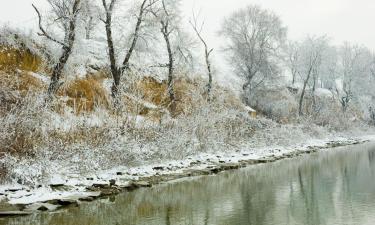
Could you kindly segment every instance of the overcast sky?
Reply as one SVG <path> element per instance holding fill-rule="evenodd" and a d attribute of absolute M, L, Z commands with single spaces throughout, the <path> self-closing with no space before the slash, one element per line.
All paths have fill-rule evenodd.
<path fill-rule="evenodd" d="M 272 10 L 279 15 L 284 23 L 288 28 L 290 38 L 295 39 L 300 39 L 310 35 L 327 35 L 332 39 L 332 43 L 337 44 L 347 41 L 364 45 L 375 51 L 375 0 L 182 0 L 183 4 L 183 11 L 187 20 L 191 15 L 192 10 L 201 10 L 201 14 L 206 23 L 205 35 L 210 45 L 217 50 L 221 47 L 220 39 L 217 34 L 223 17 L 227 16 L 235 10 L 250 4 L 258 4 L 265 8 Z M 20 28 L 25 27 L 25 30 L 37 25 L 37 20 L 30 3 L 34 3 L 42 9 L 46 7 L 46 0 L 1 0 L 0 7 L 0 24 L 6 24 Z M 223 54 L 215 54 L 214 64 L 217 70 L 224 75 L 227 73 L 223 69 Z"/>
<path fill-rule="evenodd" d="M 219 28 L 222 18 L 232 12 L 232 11 L 250 4 L 258 4 L 277 13 L 288 27 L 290 37 L 294 39 L 303 37 L 309 34 L 326 34 L 333 39 L 334 43 L 339 43 L 343 41 L 350 41 L 365 45 L 375 50 L 375 24 L 375 0 L 182 0 L 184 5 L 184 12 L 190 16 L 193 7 L 196 9 L 201 9 L 206 21 L 208 29 L 206 34 L 213 42 L 216 35 L 215 31 Z M 0 24 L 6 23 L 17 26 L 30 26 L 36 23 L 35 16 L 31 6 L 33 2 L 41 7 L 46 4 L 44 0 L 2 0 L 0 4 Z"/>

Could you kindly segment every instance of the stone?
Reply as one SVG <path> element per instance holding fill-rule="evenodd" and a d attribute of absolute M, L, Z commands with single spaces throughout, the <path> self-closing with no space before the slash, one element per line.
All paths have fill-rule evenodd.
<path fill-rule="evenodd" d="M 213 167 L 215 168 L 210 168 L 210 171 L 215 174 L 216 174 L 222 171 L 222 168 L 218 167 Z"/>
<path fill-rule="evenodd" d="M 115 179 L 111 179 L 110 181 L 109 179 L 110 186 L 112 186 L 116 185 L 116 180 Z"/>
<path fill-rule="evenodd" d="M 92 186 L 96 188 L 108 188 L 111 186 L 107 183 L 94 183 Z"/>
<path fill-rule="evenodd" d="M 7 191 L 12 192 L 22 191 L 24 189 L 21 187 L 10 187 L 12 188 L 8 188 Z"/>
<path fill-rule="evenodd" d="M 22 216 L 31 215 L 32 213 L 33 212 L 21 211 L 4 211 L 0 212 L 0 217 L 5 217 L 18 216 Z"/>
<path fill-rule="evenodd" d="M 145 181 L 136 181 L 138 182 L 133 182 L 133 186 L 134 185 L 137 187 L 151 187 L 152 186 L 149 182 Z"/>
<path fill-rule="evenodd" d="M 70 199 L 66 198 L 64 199 L 58 199 L 57 202 L 59 205 L 64 206 L 74 205 L 77 206 L 79 205 L 78 201 L 75 199 Z"/>
<path fill-rule="evenodd" d="M 164 167 L 162 166 L 157 166 L 152 168 L 154 169 L 152 170 L 164 170 Z"/>
<path fill-rule="evenodd" d="M 95 200 L 95 198 L 90 196 L 86 197 L 83 197 L 78 200 L 85 202 L 90 202 Z"/>
<path fill-rule="evenodd" d="M 239 169 L 240 167 L 240 165 L 238 164 L 233 163 L 230 163 L 222 165 L 222 168 L 225 170 L 230 170 Z"/>
<path fill-rule="evenodd" d="M 191 161 L 190 166 L 194 166 L 200 164 L 197 162 L 192 162 Z"/>
<path fill-rule="evenodd" d="M 54 211 L 56 210 L 61 206 L 57 205 L 56 205 L 48 203 L 36 203 L 26 206 L 24 210 L 27 211 Z"/>
<path fill-rule="evenodd" d="M 120 190 L 114 188 L 111 188 L 107 189 L 102 189 L 101 192 L 101 196 L 108 196 L 116 194 L 119 194 L 120 192 Z"/>

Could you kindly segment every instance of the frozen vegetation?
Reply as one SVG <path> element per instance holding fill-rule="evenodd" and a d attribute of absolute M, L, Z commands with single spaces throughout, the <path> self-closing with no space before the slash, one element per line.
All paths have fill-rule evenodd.
<path fill-rule="evenodd" d="M 30 195 L 22 192 L 7 197 L 14 203 L 43 199 L 51 183 L 88 186 L 96 182 L 107 182 L 120 171 L 129 173 L 129 181 L 140 175 L 155 175 L 154 166 L 169 165 L 171 171 L 189 167 L 193 161 L 209 159 L 233 163 L 243 159 L 258 159 L 303 150 L 310 146 L 321 146 L 333 141 L 351 142 L 373 139 L 365 136 L 374 133 L 375 113 L 375 56 L 365 47 L 348 43 L 334 47 L 326 37 L 311 37 L 298 41 L 288 40 L 286 28 L 279 17 L 272 12 L 257 6 L 249 6 L 239 10 L 224 20 L 222 26 L 223 50 L 212 51 L 204 36 L 204 27 L 196 14 L 187 24 L 188 18 L 179 17 L 179 0 L 148 0 L 127 4 L 111 0 L 105 1 L 65 0 L 63 6 L 59 0 L 49 0 L 52 10 L 45 16 L 34 6 L 40 22 L 39 36 L 35 31 L 26 34 L 10 27 L 1 27 L 0 34 L 0 168 L 1 182 L 5 185 L 20 185 L 24 188 L 42 188 L 28 199 L 20 198 Z M 219 78 L 211 57 L 216 54 L 226 54 L 232 73 Z M 241 84 L 231 84 L 231 80 L 239 80 Z M 88 182 L 87 177 L 95 177 Z M 3 186 L 4 191 L 10 186 Z"/>

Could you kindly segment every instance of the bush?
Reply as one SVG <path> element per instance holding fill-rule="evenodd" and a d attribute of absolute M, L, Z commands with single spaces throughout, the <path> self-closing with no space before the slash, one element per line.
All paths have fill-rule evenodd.
<path fill-rule="evenodd" d="M 266 89 L 258 90 L 251 96 L 250 101 L 250 105 L 263 114 L 269 118 L 276 120 L 276 121 L 285 123 L 293 121 L 296 118 L 298 110 L 298 103 L 295 97 L 289 92 L 287 88 L 281 88 L 277 89 Z"/>

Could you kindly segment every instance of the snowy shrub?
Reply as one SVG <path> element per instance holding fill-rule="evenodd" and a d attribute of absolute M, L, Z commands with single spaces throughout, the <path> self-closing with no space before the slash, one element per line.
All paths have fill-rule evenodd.
<path fill-rule="evenodd" d="M 288 122 L 286 121 L 292 120 L 296 117 L 298 108 L 298 104 L 294 96 L 289 92 L 287 88 L 282 88 L 280 89 L 265 89 L 259 90 L 254 93 L 250 99 L 250 104 L 269 118 L 279 121 Z"/>

